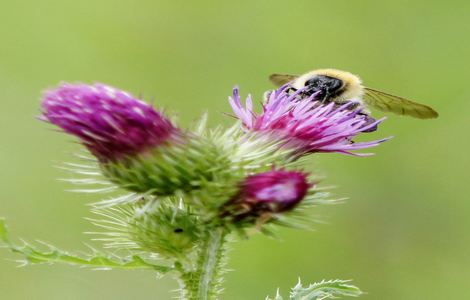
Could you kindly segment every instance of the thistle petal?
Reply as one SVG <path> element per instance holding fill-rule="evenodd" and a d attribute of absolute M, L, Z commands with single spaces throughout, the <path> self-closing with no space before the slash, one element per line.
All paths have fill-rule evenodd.
<path fill-rule="evenodd" d="M 302 154 L 318 152 L 334 152 L 352 154 L 350 151 L 376 146 L 387 139 L 382 139 L 369 142 L 354 143 L 352 139 L 361 133 L 375 131 L 377 127 L 384 119 L 376 120 L 366 114 L 361 108 L 353 110 L 349 108 L 358 104 L 354 99 L 338 106 L 334 103 L 324 104 L 315 99 L 316 94 L 306 97 L 300 97 L 302 90 L 291 93 L 286 92 L 288 87 L 284 86 L 269 93 L 263 107 L 263 111 L 260 115 L 253 111 L 251 97 L 247 98 L 245 108 L 241 103 L 238 88 L 234 88 L 233 95 L 230 100 L 234 113 L 241 121 L 246 130 L 267 133 L 288 141 L 287 145 L 293 146 Z"/>
<path fill-rule="evenodd" d="M 177 130 L 168 119 L 150 105 L 136 98 L 124 91 L 99 83 L 92 85 L 64 83 L 57 88 L 45 92 L 42 104 L 42 115 L 39 119 L 47 121 L 61 128 L 67 133 L 78 137 L 85 146 L 101 161 L 114 161 L 126 156 L 137 154 L 159 145 L 169 139 Z"/>

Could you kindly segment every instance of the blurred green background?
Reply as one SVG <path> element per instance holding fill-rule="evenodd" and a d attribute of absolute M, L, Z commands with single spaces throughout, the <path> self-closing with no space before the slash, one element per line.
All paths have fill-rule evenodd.
<path fill-rule="evenodd" d="M 253 93 L 257 98 L 271 86 L 266 77 L 273 72 L 299 73 L 318 67 L 334 67 L 360 74 L 367 85 L 424 102 L 435 107 L 442 116 L 432 122 L 391 116 L 371 138 L 394 135 L 394 139 L 373 150 L 378 154 L 370 158 L 358 158 L 332 154 L 318 155 L 312 159 L 312 169 L 327 175 L 326 184 L 338 185 L 335 195 L 351 198 L 346 204 L 318 208 L 315 217 L 325 222 L 311 232 L 280 230 L 281 240 L 273 240 L 260 235 L 233 245 L 229 267 L 234 270 L 227 275 L 224 299 L 263 299 L 280 287 L 284 294 L 301 277 L 306 283 L 328 277 L 350 279 L 368 293 L 362 299 L 470 299 L 470 221 L 468 133 L 470 122 L 470 91 L 468 87 L 470 60 L 470 2 L 466 1 L 294 1 L 171 1 L 51 0 L 25 1 L 2 1 L 0 8 L 0 137 L 0 216 L 6 217 L 13 235 L 30 240 L 41 239 L 67 249 L 86 249 L 81 243 L 89 238 L 81 232 L 94 229 L 83 217 L 91 216 L 85 204 L 99 199 L 99 195 L 87 196 L 65 192 L 70 186 L 57 180 L 65 174 L 53 166 L 71 159 L 71 153 L 79 148 L 70 137 L 54 132 L 51 127 L 36 120 L 41 90 L 63 81 L 105 82 L 143 96 L 177 115 L 185 126 L 208 109 L 212 124 L 232 122 L 220 113 L 230 111 L 226 100 L 233 85 L 240 84 L 242 94 Z M 95 272 L 67 266 L 39 266 L 16 268 L 13 254 L 0 250 L 0 299 L 170 299 L 177 285 L 169 276 L 157 281 L 151 272 L 127 271 Z"/>

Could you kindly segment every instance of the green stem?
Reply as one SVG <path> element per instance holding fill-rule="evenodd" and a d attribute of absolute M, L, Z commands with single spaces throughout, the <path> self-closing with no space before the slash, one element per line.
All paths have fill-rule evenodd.
<path fill-rule="evenodd" d="M 211 289 L 217 285 L 214 281 L 216 276 L 215 276 L 218 272 L 217 267 L 218 267 L 221 256 L 224 234 L 225 236 L 224 228 L 220 227 L 209 233 L 209 237 L 207 241 L 206 247 L 203 251 L 202 255 L 203 259 L 201 269 L 201 275 L 199 280 L 198 287 L 197 299 L 204 300 L 208 300 L 211 295 L 216 293 L 216 291 L 211 291 Z"/>
<path fill-rule="evenodd" d="M 199 253 L 199 257 L 196 270 L 192 272 L 182 272 L 181 277 L 184 283 L 185 293 L 185 298 L 191 300 L 207 300 L 216 299 L 219 292 L 219 285 L 221 281 L 221 260 L 223 256 L 226 231 L 224 227 L 218 227 L 208 232 L 206 238 L 202 244 Z"/>

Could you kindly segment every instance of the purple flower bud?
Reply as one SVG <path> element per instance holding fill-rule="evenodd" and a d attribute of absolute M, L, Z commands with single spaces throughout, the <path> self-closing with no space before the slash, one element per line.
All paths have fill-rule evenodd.
<path fill-rule="evenodd" d="M 101 161 L 114 161 L 126 156 L 136 155 L 159 145 L 168 140 L 177 130 L 168 119 L 150 105 L 134 97 L 128 93 L 103 84 L 97 84 L 91 85 L 65 83 L 55 89 L 46 91 L 43 98 L 41 119 L 56 125 L 68 133 L 79 137 L 82 143 Z"/>
<path fill-rule="evenodd" d="M 353 142 L 353 138 L 363 132 L 375 131 L 377 127 L 384 119 L 376 120 L 364 113 L 362 108 L 353 109 L 357 104 L 354 100 L 340 106 L 333 103 L 325 104 L 315 100 L 315 94 L 306 98 L 299 97 L 301 90 L 294 93 L 288 93 L 285 86 L 268 94 L 266 102 L 263 106 L 263 113 L 258 114 L 253 111 L 251 96 L 246 99 L 246 107 L 242 106 L 237 87 L 233 91 L 233 95 L 229 100 L 236 117 L 241 120 L 247 131 L 272 133 L 286 141 L 288 145 L 294 146 L 300 153 L 327 152 L 336 152 L 352 154 L 350 151 L 376 146 L 387 139 L 378 140 L 367 142 Z"/>
<path fill-rule="evenodd" d="M 225 216 L 231 215 L 236 220 L 241 220 L 250 217 L 256 218 L 263 215 L 283 212 L 291 209 L 297 205 L 305 196 L 308 190 L 313 185 L 307 182 L 307 174 L 297 171 L 274 170 L 249 176 L 241 183 L 238 194 L 226 204 Z"/>

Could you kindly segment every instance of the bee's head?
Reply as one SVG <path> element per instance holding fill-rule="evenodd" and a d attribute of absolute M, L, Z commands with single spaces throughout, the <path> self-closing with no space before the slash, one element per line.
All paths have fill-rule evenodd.
<path fill-rule="evenodd" d="M 318 93 L 318 97 L 324 101 L 327 101 L 332 98 L 340 94 L 343 88 L 344 84 L 342 80 L 334 77 L 323 75 L 316 75 L 306 80 L 304 84 L 305 88 L 304 94 L 309 95 L 316 93 Z"/>

